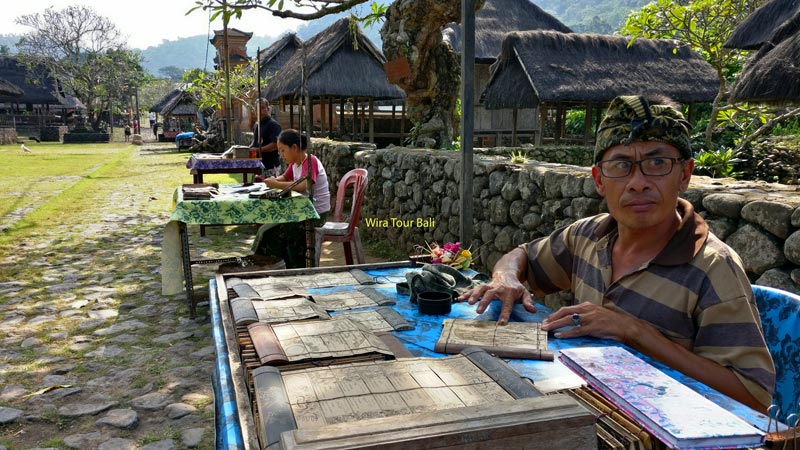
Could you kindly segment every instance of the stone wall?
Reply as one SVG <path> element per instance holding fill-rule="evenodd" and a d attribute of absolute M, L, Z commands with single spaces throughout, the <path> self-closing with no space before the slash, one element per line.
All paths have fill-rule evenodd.
<path fill-rule="evenodd" d="M 341 142 L 325 139 L 312 139 L 312 148 L 311 152 L 321 160 L 328 176 L 329 186 L 332 196 L 332 202 L 335 197 L 339 181 L 346 173 L 356 167 L 355 158 L 356 153 L 363 150 L 375 150 L 375 145 L 367 143 Z"/>
<path fill-rule="evenodd" d="M 368 168 L 370 178 L 360 223 L 363 236 L 385 239 L 401 251 L 413 254 L 415 246 L 434 241 L 441 243 L 458 241 L 459 231 L 459 185 L 461 178 L 460 152 L 400 148 L 358 151 L 353 155 L 359 144 L 337 143 L 322 144 L 315 140 L 313 150 L 322 160 L 329 172 L 346 172 L 344 159 L 354 158 L 356 167 Z M 511 164 L 507 157 L 477 151 L 474 165 L 473 196 L 474 233 L 472 247 L 478 253 L 477 270 L 488 271 L 503 254 L 519 244 L 548 234 L 559 227 L 605 210 L 603 200 L 596 192 L 588 167 L 531 161 L 525 164 Z M 751 282 L 800 293 L 800 187 L 694 176 L 689 189 L 684 195 L 707 220 L 713 232 L 741 254 Z"/>

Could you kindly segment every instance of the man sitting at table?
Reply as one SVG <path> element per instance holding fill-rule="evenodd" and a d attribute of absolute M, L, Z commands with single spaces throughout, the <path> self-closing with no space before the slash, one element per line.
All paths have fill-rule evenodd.
<path fill-rule="evenodd" d="M 280 175 L 281 169 L 281 164 L 277 144 L 278 137 L 281 132 L 281 126 L 270 115 L 270 104 L 268 100 L 262 98 L 257 101 L 257 107 L 260 108 L 260 121 L 254 121 L 253 130 L 253 141 L 249 150 L 255 150 L 260 156 L 265 169 L 262 177 L 276 176 Z M 256 177 L 256 181 L 262 181 L 260 177 Z"/>
<path fill-rule="evenodd" d="M 562 291 L 573 291 L 575 304 L 561 308 L 543 320 L 542 330 L 557 330 L 555 338 L 590 336 L 617 340 L 763 413 L 770 404 L 775 383 L 775 368 L 765 342 L 753 293 L 739 256 L 709 230 L 706 222 L 679 193 L 687 190 L 693 169 L 692 153 L 689 141 L 689 124 L 673 103 L 662 98 L 652 103 L 637 95 L 614 98 L 598 130 L 592 174 L 598 193 L 606 199 L 609 213 L 585 218 L 515 249 L 502 257 L 494 267 L 492 281 L 460 296 L 482 313 L 495 298 L 502 301 L 499 323 L 507 323 L 514 303 L 521 302 L 526 310 L 536 312 L 531 296 L 522 283 L 526 281 L 537 296 Z"/>

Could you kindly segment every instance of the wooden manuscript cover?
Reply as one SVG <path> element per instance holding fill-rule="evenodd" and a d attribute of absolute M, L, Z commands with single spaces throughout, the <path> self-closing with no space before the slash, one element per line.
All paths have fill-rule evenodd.
<path fill-rule="evenodd" d="M 521 398 L 533 398 L 541 395 L 532 385 L 502 361 L 474 347 L 460 355 L 443 358 L 409 358 L 390 361 L 376 361 L 312 368 L 283 372 L 274 367 L 262 366 L 253 370 L 257 422 L 262 443 L 279 443 L 281 433 L 294 429 L 309 430 L 329 425 L 355 422 L 362 420 L 440 411 L 447 409 L 495 404 Z"/>
<path fill-rule="evenodd" d="M 230 301 L 235 323 L 239 325 L 245 325 L 255 322 L 278 323 L 311 319 L 328 319 L 329 316 L 326 311 L 314 303 L 303 297 L 298 297 L 276 300 L 261 300 L 257 298 L 239 297 Z"/>
<path fill-rule="evenodd" d="M 473 346 L 481 348 L 492 354 L 501 357 L 542 360 L 553 360 L 554 356 L 552 351 L 547 350 L 547 332 L 541 330 L 541 324 L 533 322 L 511 322 L 506 325 L 499 325 L 494 321 L 465 320 L 457 319 L 446 319 L 443 323 L 443 328 L 439 339 L 435 345 L 434 350 L 441 353 L 456 354 L 468 347 Z"/>
<path fill-rule="evenodd" d="M 281 364 L 298 362 L 308 360 L 320 360 L 334 358 L 344 358 L 370 354 L 392 357 L 393 353 L 382 339 L 354 321 L 343 317 L 330 320 L 319 320 L 273 324 L 259 322 L 248 325 L 248 330 L 259 358 L 262 364 Z"/>

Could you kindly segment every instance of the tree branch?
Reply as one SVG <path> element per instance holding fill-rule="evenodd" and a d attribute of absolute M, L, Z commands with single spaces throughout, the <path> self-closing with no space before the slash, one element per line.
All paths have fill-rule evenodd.
<path fill-rule="evenodd" d="M 739 152 L 746 146 L 759 137 L 770 131 L 775 126 L 782 121 L 798 116 L 800 116 L 800 108 L 796 108 L 785 113 L 779 116 L 773 117 L 751 134 L 742 139 L 735 149 L 735 153 Z"/>

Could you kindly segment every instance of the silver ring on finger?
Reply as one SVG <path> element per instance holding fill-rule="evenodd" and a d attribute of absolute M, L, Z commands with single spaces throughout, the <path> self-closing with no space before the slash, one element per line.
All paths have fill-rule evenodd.
<path fill-rule="evenodd" d="M 580 327 L 581 325 L 581 318 L 579 313 L 573 313 L 571 317 L 573 325 L 577 327 Z"/>

